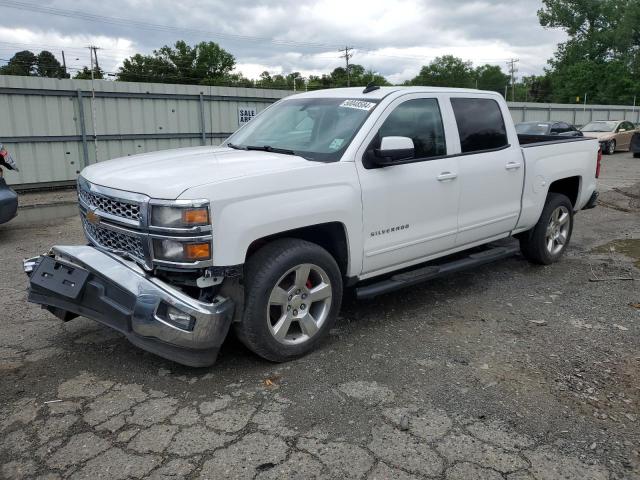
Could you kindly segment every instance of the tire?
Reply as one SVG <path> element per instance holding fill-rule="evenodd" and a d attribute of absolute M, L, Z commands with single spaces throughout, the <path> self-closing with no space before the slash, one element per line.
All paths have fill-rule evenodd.
<path fill-rule="evenodd" d="M 302 240 L 285 238 L 273 241 L 252 255 L 245 266 L 245 302 L 242 320 L 233 325 L 239 340 L 253 352 L 269 361 L 282 362 L 300 357 L 315 349 L 320 341 L 326 336 L 334 323 L 341 305 L 343 289 L 341 272 L 334 258 L 324 249 L 313 243 Z"/>
<path fill-rule="evenodd" d="M 610 140 L 612 141 L 607 142 L 606 147 L 606 153 L 609 155 L 611 155 L 615 153 L 616 145 L 616 141 L 614 140 Z"/>
<path fill-rule="evenodd" d="M 633 152 L 633 157 L 636 158 L 640 158 L 640 152 L 635 152 L 634 154 Z"/>
<path fill-rule="evenodd" d="M 522 253 L 531 263 L 547 265 L 558 261 L 566 249 L 571 237 L 573 225 L 573 207 L 568 197 L 558 193 L 549 193 L 539 220 L 533 229 L 520 237 L 520 247 Z"/>

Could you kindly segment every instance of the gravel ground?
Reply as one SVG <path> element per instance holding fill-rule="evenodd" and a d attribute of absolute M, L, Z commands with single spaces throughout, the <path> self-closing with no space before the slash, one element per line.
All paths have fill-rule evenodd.
<path fill-rule="evenodd" d="M 271 364 L 252 355 L 233 338 L 227 340 L 216 365 L 205 370 L 182 367 L 139 350 L 117 334 L 85 318 L 63 323 L 25 300 L 26 279 L 21 272 L 20 259 L 45 251 L 53 244 L 77 243 L 83 240 L 78 219 L 65 219 L 52 226 L 12 229 L 9 225 L 0 229 L 0 478 L 195 478 L 220 479 L 225 478 L 510 479 L 640 479 L 640 289 L 637 281 L 613 280 L 640 274 L 640 221 L 640 161 L 625 153 L 604 157 L 603 206 L 578 214 L 571 246 L 561 263 L 539 268 L 518 257 L 365 302 L 347 300 L 337 326 L 317 352 L 288 364 Z"/>

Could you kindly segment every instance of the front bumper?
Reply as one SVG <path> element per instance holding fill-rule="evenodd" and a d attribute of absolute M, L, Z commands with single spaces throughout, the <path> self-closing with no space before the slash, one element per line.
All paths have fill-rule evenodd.
<path fill-rule="evenodd" d="M 214 364 L 220 347 L 228 332 L 233 316 L 234 302 L 230 299 L 217 296 L 211 304 L 198 301 L 169 285 L 149 275 L 134 263 L 90 246 L 55 246 L 48 256 L 59 263 L 39 257 L 24 262 L 25 272 L 30 276 L 29 301 L 41 305 L 63 320 L 68 320 L 79 315 L 95 320 L 123 333 L 134 345 L 160 356 L 188 366 L 200 367 Z M 162 304 L 169 305 L 195 318 L 192 330 L 184 330 L 159 317 L 158 308 Z"/>

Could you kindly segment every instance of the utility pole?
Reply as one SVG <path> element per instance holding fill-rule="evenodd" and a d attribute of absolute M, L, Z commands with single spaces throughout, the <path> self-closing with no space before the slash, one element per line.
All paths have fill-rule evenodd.
<path fill-rule="evenodd" d="M 63 65 L 64 78 L 67 78 L 67 71 L 65 55 L 64 50 L 61 51 L 62 55 Z"/>
<path fill-rule="evenodd" d="M 95 60 L 95 68 L 98 69 L 99 69 L 98 59 L 97 54 L 98 47 L 94 46 L 92 47 Z"/>
<path fill-rule="evenodd" d="M 346 65 L 347 83 L 348 88 L 350 85 L 350 71 L 349 60 L 353 57 L 353 53 L 349 53 L 353 50 L 353 47 L 345 46 L 344 50 L 339 50 L 340 52 L 344 51 L 344 54 L 339 58 L 345 58 Z"/>
<path fill-rule="evenodd" d="M 98 162 L 98 143 L 97 136 L 96 117 L 95 96 L 94 79 L 94 58 L 95 60 L 95 69 L 99 68 L 98 64 L 97 55 L 97 51 L 98 47 L 94 46 L 89 46 L 90 54 L 90 62 L 92 97 L 91 96 L 92 119 L 93 133 L 94 139 L 95 161 Z"/>
<path fill-rule="evenodd" d="M 506 63 L 509 68 L 509 73 L 511 77 L 512 95 L 512 102 L 516 101 L 515 100 L 515 74 L 518 70 L 515 66 L 515 64 L 519 62 L 519 59 L 512 59 Z"/>

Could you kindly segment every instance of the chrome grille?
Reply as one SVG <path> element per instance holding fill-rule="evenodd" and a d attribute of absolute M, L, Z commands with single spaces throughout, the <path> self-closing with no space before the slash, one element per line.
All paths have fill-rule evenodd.
<path fill-rule="evenodd" d="M 114 216 L 136 221 L 140 221 L 140 206 L 137 204 L 115 199 L 92 192 L 79 188 L 79 197 L 85 204 L 98 210 Z"/>
<path fill-rule="evenodd" d="M 143 241 L 139 237 L 121 232 L 117 232 L 98 225 L 94 225 L 88 222 L 82 214 L 82 221 L 85 232 L 89 239 L 100 247 L 124 253 L 142 260 L 145 258 L 143 245 Z"/>

